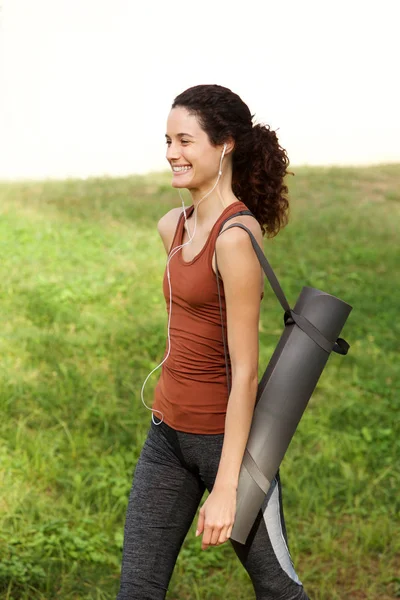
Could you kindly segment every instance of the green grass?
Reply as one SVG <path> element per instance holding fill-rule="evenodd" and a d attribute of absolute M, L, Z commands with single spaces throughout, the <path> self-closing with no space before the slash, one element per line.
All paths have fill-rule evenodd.
<path fill-rule="evenodd" d="M 0 598 L 5 600 L 62 599 L 115 599 L 118 586 L 125 512 L 133 471 L 150 422 L 150 412 L 141 404 L 140 389 L 148 373 L 161 362 L 166 342 L 166 311 L 160 283 L 167 258 L 156 229 L 157 219 L 180 201 L 167 173 L 119 179 L 97 179 L 0 184 L 0 308 L 2 316 L 0 343 L 0 549 Z M 348 356 L 331 355 L 286 456 L 281 470 L 289 541 L 297 570 L 312 600 L 386 600 L 400 597 L 399 491 L 400 487 L 399 374 L 399 283 L 400 165 L 383 165 L 366 168 L 298 168 L 288 182 L 291 198 L 291 222 L 275 239 L 264 241 L 264 249 L 293 307 L 303 285 L 311 285 L 338 296 L 354 307 L 341 335 L 352 345 Z M 196 518 L 181 550 L 167 596 L 172 600 L 229 598 L 243 600 L 254 598 L 251 582 L 228 543 L 203 553 L 194 532 Z M 284 314 L 266 282 L 260 325 L 260 377 L 282 333 Z M 149 406 L 160 368 L 149 378 L 143 394 Z"/>

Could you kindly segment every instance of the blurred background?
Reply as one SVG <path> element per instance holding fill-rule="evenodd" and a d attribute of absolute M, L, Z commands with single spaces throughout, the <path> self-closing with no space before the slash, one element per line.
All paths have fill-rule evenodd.
<path fill-rule="evenodd" d="M 91 175 L 122 175 L 167 169 L 164 138 L 167 116 L 174 97 L 187 88 L 200 83 L 217 83 L 233 90 L 247 103 L 257 122 L 266 122 L 279 133 L 281 144 L 286 149 L 293 165 L 366 164 L 398 161 L 400 150 L 399 94 L 396 74 L 398 61 L 397 4 L 394 0 L 320 2 L 309 0 L 280 3 L 251 1 L 239 8 L 225 1 L 181 4 L 153 1 L 142 3 L 125 0 L 37 0 L 14 0 L 4 3 L 2 14 L 1 148 L 0 178 L 84 177 Z"/>
<path fill-rule="evenodd" d="M 289 224 L 274 239 L 264 239 L 264 249 L 292 307 L 304 285 L 318 287 L 354 306 L 341 335 L 351 344 L 348 356 L 331 355 L 280 468 L 289 541 L 296 569 L 312 600 L 392 600 L 400 597 L 400 509 L 399 338 L 400 125 L 397 67 L 399 52 L 397 2 L 353 1 L 226 2 L 183 3 L 74 0 L 12 0 L 1 5 L 0 124 L 0 300 L 0 599 L 5 600 L 113 600 L 118 590 L 125 512 L 134 469 L 152 417 L 140 400 L 143 380 L 162 361 L 167 337 L 167 314 L 161 284 L 167 258 L 155 225 L 166 211 L 181 204 L 165 156 L 165 123 L 174 97 L 188 87 L 206 82 L 227 86 L 243 98 L 257 121 L 269 124 L 288 153 L 292 175 L 287 175 L 291 213 Z M 201 540 L 195 537 L 195 520 L 179 554 L 167 597 L 172 600 L 255 599 L 251 582 L 228 543 L 201 553 Z M 267 282 L 260 317 L 260 378 L 284 328 L 282 310 Z M 145 384 L 144 399 L 150 407 L 160 370 L 156 370 Z M 191 203 L 188 191 L 183 192 L 187 207 Z"/>

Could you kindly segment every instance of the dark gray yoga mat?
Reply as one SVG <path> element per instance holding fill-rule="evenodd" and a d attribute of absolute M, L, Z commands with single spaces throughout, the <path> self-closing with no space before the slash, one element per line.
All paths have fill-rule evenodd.
<path fill-rule="evenodd" d="M 241 227 L 249 233 L 254 248 L 265 273 L 285 312 L 284 317 L 285 326 L 280 340 L 259 383 L 251 428 L 239 475 L 236 515 L 231 538 L 244 544 L 301 418 L 323 370 L 332 351 L 345 355 L 350 347 L 346 341 L 338 337 L 352 309 L 350 305 L 334 296 L 312 287 L 304 286 L 293 310 L 289 305 L 276 277 L 263 252 L 250 230 L 242 224 L 235 223 L 226 228 Z M 230 386 L 225 335 L 223 331 L 228 383 L 229 392 Z M 226 221 L 240 214 L 253 214 L 249 211 L 241 211 L 222 222 L 221 228 Z M 219 288 L 218 267 L 216 267 L 218 292 Z"/>

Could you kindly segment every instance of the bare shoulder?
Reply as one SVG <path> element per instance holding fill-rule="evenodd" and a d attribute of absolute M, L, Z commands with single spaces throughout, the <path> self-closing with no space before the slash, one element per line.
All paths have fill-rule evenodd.
<path fill-rule="evenodd" d="M 167 253 L 169 252 L 175 232 L 179 218 L 182 213 L 182 208 L 177 207 L 170 210 L 165 214 L 161 217 L 157 224 L 157 229 L 159 233 Z"/>
<path fill-rule="evenodd" d="M 230 219 L 224 225 L 221 229 L 220 234 L 217 238 L 216 243 L 217 248 L 228 249 L 238 244 L 245 244 L 247 239 L 251 245 L 250 237 L 247 231 L 240 227 L 232 227 L 227 231 L 228 228 L 235 223 L 243 224 L 251 231 L 259 245 L 263 248 L 263 236 L 261 227 L 256 218 L 250 215 L 242 215 L 237 217 Z"/>
<path fill-rule="evenodd" d="M 231 256 L 231 260 L 239 260 L 252 261 L 254 265 L 258 265 L 260 272 L 260 283 L 261 297 L 263 297 L 264 281 L 264 273 L 262 268 L 257 259 L 255 259 L 256 255 L 249 235 L 247 231 L 240 227 L 232 227 L 227 231 L 225 230 L 234 223 L 239 223 L 244 225 L 251 231 L 262 250 L 263 248 L 263 237 L 261 227 L 256 218 L 250 215 L 243 215 L 230 219 L 224 224 L 216 241 L 215 248 L 221 258 L 225 256 Z M 215 252 L 212 259 L 212 268 L 215 274 L 216 270 Z"/>

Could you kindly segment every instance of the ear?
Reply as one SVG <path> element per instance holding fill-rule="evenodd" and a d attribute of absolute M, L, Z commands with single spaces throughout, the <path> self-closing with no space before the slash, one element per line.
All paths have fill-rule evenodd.
<path fill-rule="evenodd" d="M 226 142 L 223 142 L 227 144 L 227 146 L 225 152 L 225 156 L 231 153 L 234 149 L 235 145 L 235 141 L 231 137 L 224 141 Z M 223 143 L 222 145 L 222 150 L 223 148 Z"/>

